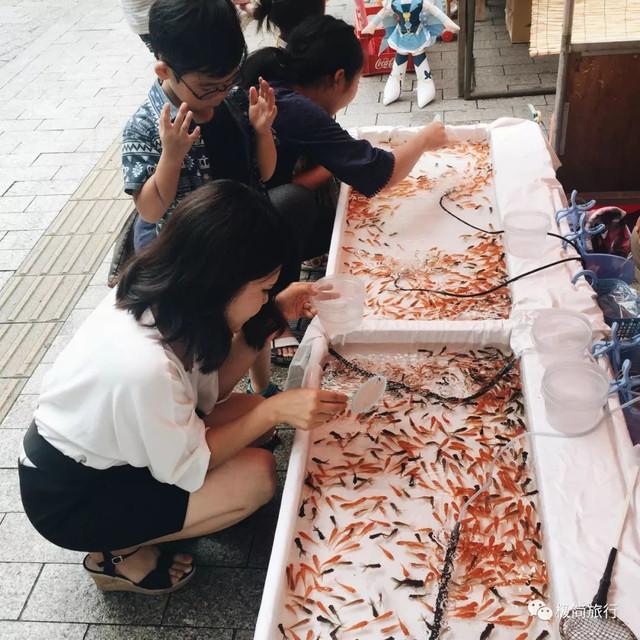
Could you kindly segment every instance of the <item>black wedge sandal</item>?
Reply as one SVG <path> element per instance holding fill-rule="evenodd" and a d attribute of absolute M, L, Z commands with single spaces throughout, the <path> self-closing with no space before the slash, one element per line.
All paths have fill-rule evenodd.
<path fill-rule="evenodd" d="M 89 556 L 85 557 L 83 564 L 84 568 L 91 576 L 101 591 L 125 591 L 150 595 L 160 595 L 170 593 L 182 588 L 192 579 L 195 572 L 195 566 L 176 583 L 172 584 L 169 572 L 176 552 L 161 551 L 158 557 L 156 567 L 137 583 L 115 572 L 116 566 L 139 551 L 143 547 L 126 554 L 114 555 L 108 551 L 103 551 L 103 562 L 95 563 L 103 571 L 97 571 L 88 567 L 87 562 Z"/>

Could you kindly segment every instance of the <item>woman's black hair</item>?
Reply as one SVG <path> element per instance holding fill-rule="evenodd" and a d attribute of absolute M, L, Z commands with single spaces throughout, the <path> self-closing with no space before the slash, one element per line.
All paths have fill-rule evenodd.
<path fill-rule="evenodd" d="M 117 288 L 117 307 L 131 312 L 138 321 L 147 309 L 151 309 L 164 343 L 179 343 L 186 356 L 197 363 L 201 371 L 207 373 L 219 368 L 229 353 L 232 336 L 225 313 L 228 304 L 248 282 L 266 277 L 287 262 L 292 242 L 287 224 L 277 213 L 266 198 L 238 182 L 219 180 L 204 185 L 182 200 L 155 241 L 134 257 L 122 275 Z M 268 303 L 242 328 L 248 343 L 258 350 L 262 347 L 267 336 L 286 325 L 271 296 Z"/>
<path fill-rule="evenodd" d="M 258 23 L 260 29 L 265 21 L 270 30 L 274 25 L 279 30 L 281 38 L 286 42 L 291 31 L 306 18 L 324 15 L 326 0 L 260 0 L 255 9 L 253 16 Z"/>
<path fill-rule="evenodd" d="M 247 54 L 247 48 L 235 5 L 229 0 L 155 0 L 151 7 L 149 15 L 149 34 L 151 46 L 156 58 L 167 63 L 178 76 L 191 72 L 200 72 L 216 78 L 227 76 L 243 63 Z"/>
<path fill-rule="evenodd" d="M 248 56 L 243 68 L 243 87 L 257 86 L 258 78 L 262 77 L 269 81 L 280 81 L 289 85 L 316 86 L 332 80 L 338 70 L 343 69 L 348 83 L 361 71 L 364 61 L 362 48 L 351 25 L 330 15 L 324 15 L 306 19 L 290 32 L 285 50 L 271 47 L 261 49 Z"/>

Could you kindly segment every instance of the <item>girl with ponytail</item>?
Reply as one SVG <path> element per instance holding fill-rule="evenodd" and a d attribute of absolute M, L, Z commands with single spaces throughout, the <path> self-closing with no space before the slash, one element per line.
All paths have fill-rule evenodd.
<path fill-rule="evenodd" d="M 257 22 L 260 29 L 264 23 L 271 30 L 277 29 L 280 42 L 283 47 L 287 42 L 289 33 L 306 18 L 324 15 L 326 0 L 261 0 L 253 5 L 253 17 Z"/>
<path fill-rule="evenodd" d="M 365 196 L 371 197 L 384 188 L 394 186 L 407 176 L 424 152 L 438 148 L 446 142 L 444 125 L 435 122 L 422 128 L 402 145 L 390 151 L 374 147 L 366 140 L 356 140 L 334 120 L 335 114 L 353 100 L 357 92 L 363 64 L 363 51 L 352 26 L 330 15 L 307 18 L 290 32 L 285 49 L 265 48 L 257 51 L 248 57 L 242 70 L 245 87 L 255 86 L 261 76 L 274 88 L 278 112 L 273 126 L 278 152 L 277 167 L 269 183 L 270 187 L 292 183 L 317 193 L 337 179 L 350 185 Z M 328 250 L 335 213 L 335 199 L 330 203 L 321 203 L 314 232 L 309 238 L 308 254 L 320 255 Z M 302 160 L 308 168 L 305 172 L 295 173 Z"/>

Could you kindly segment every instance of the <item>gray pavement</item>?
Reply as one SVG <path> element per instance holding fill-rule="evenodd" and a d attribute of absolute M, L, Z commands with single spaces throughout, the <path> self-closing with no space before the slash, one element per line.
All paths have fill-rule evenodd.
<path fill-rule="evenodd" d="M 115 0 L 0 0 L 0 639 L 5 640 L 247 640 L 251 638 L 269 556 L 278 507 L 277 499 L 245 522 L 226 531 L 191 543 L 200 571 L 190 587 L 171 596 L 153 599 L 127 594 L 101 594 L 81 568 L 82 554 L 58 549 L 41 538 L 28 523 L 19 500 L 16 467 L 17 450 L 32 413 L 44 373 L 84 319 L 104 296 L 111 244 L 131 206 L 121 189 L 119 134 L 127 118 L 144 97 L 153 78 L 151 56 L 136 36 L 128 31 Z M 343 125 L 420 125 L 438 115 L 448 124 L 488 121 L 504 115 L 528 117 L 528 102 L 548 116 L 553 96 L 472 101 L 459 100 L 456 91 L 456 44 L 439 44 L 429 55 L 438 91 L 437 101 L 420 111 L 408 90 L 397 103 L 385 108 L 379 101 L 385 77 L 364 78 L 355 101 L 337 117 Z M 490 5 L 489 19 L 476 26 L 476 80 L 480 89 L 534 86 L 549 82 L 556 66 L 553 60 L 529 60 L 525 45 L 510 46 L 504 25 L 503 4 Z M 276 450 L 281 487 L 293 434 L 288 429 L 281 429 L 282 445 Z M 329 12 L 351 21 L 351 4 L 340 0 L 328 0 Z M 247 34 L 252 48 L 271 41 L 249 27 Z M 286 372 L 277 369 L 273 377 L 281 381 Z"/>

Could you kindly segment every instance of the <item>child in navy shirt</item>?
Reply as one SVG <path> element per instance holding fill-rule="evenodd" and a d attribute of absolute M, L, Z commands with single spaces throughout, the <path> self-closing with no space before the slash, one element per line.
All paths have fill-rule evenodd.
<path fill-rule="evenodd" d="M 278 112 L 273 127 L 276 137 L 278 158 L 275 173 L 267 185 L 271 187 L 293 182 L 315 192 L 334 177 L 350 185 L 365 196 L 373 196 L 382 189 L 396 184 L 406 177 L 424 152 L 442 146 L 446 141 L 444 127 L 440 122 L 425 126 L 414 136 L 391 152 L 372 146 L 367 140 L 356 140 L 334 120 L 335 114 L 350 103 L 356 95 L 363 64 L 363 53 L 352 26 L 329 15 L 306 19 L 291 32 L 285 49 L 267 48 L 257 51 L 247 59 L 244 72 L 245 86 L 251 86 L 262 76 L 273 85 Z M 335 202 L 321 207 L 312 240 L 315 256 L 328 250 L 335 213 Z M 296 168 L 303 158 L 312 169 L 296 175 Z"/>

